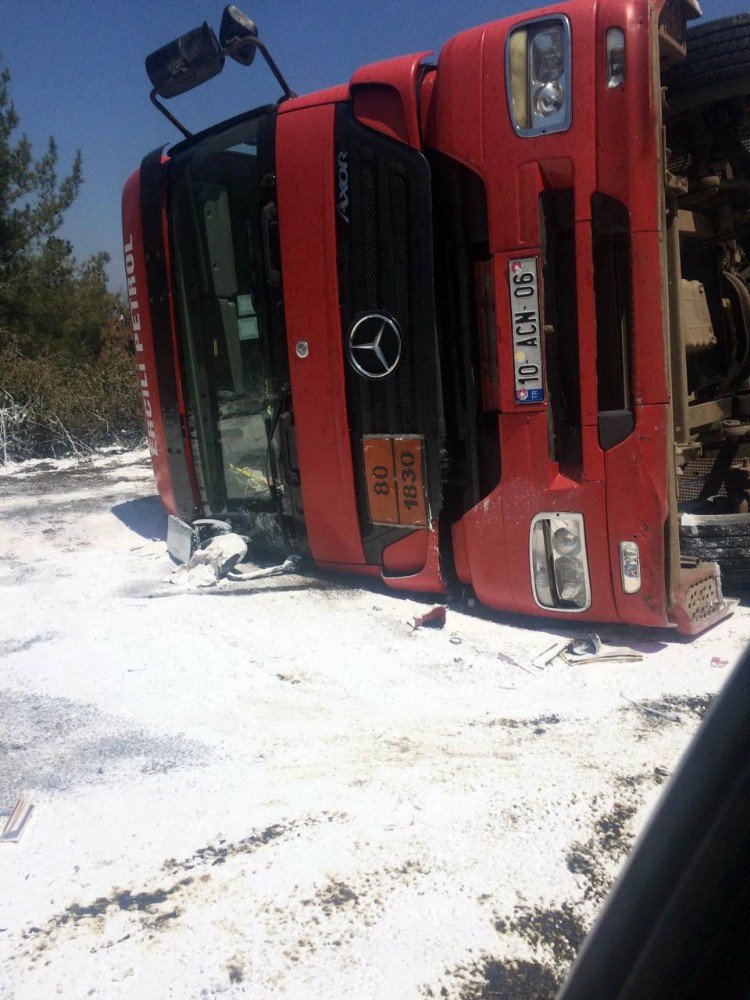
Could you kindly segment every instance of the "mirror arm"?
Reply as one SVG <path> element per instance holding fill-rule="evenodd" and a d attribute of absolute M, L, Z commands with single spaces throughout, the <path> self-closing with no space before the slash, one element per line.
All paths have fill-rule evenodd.
<path fill-rule="evenodd" d="M 251 45 L 255 46 L 260 52 L 284 93 L 284 101 L 298 96 L 289 86 L 264 43 L 258 38 L 247 36 L 233 41 L 230 45 L 222 49 L 222 53 L 232 56 L 233 52 L 241 52 L 246 46 Z"/>
<path fill-rule="evenodd" d="M 157 91 L 155 88 L 150 91 L 150 99 L 153 105 L 182 133 L 185 138 L 191 138 L 193 134 L 162 104 L 157 95 Z"/>
<path fill-rule="evenodd" d="M 221 49 L 221 55 L 232 55 L 232 53 L 241 51 L 249 45 L 253 45 L 259 50 L 283 91 L 285 96 L 280 100 L 287 100 L 298 96 L 290 88 L 282 74 L 263 42 L 256 38 L 250 36 L 238 39 L 225 48 Z M 163 116 L 181 132 L 185 138 L 191 138 L 193 134 L 170 112 L 158 98 L 156 87 L 150 91 L 150 100 Z"/>

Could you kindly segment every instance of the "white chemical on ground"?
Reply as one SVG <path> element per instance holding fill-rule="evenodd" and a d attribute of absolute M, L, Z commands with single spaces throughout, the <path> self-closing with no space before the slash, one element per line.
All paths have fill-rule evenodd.
<path fill-rule="evenodd" d="M 688 644 L 668 632 L 602 627 L 603 640 L 643 651 L 641 663 L 551 666 L 539 676 L 528 665 L 568 629 L 500 616 L 474 616 L 449 609 L 445 629 L 412 631 L 409 623 L 431 605 L 349 577 L 282 576 L 187 592 L 163 582 L 172 567 L 163 544 L 165 523 L 144 451 L 85 462 L 26 463 L 0 473 L 0 808 L 28 789 L 37 808 L 20 844 L 0 846 L 0 996 L 3 1000 L 240 997 L 269 1000 L 551 997 L 582 933 L 699 720 L 750 636 L 749 609 Z M 681 723 L 642 713 L 620 695 L 679 714 Z"/>

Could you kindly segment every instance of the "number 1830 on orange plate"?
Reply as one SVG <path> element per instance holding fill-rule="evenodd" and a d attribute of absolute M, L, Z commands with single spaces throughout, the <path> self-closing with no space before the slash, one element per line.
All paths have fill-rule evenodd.
<path fill-rule="evenodd" d="M 423 464 L 423 437 L 410 437 L 374 435 L 363 437 L 362 442 L 370 519 L 373 524 L 394 524 L 418 528 L 429 528 L 429 523 L 424 485 Z"/>

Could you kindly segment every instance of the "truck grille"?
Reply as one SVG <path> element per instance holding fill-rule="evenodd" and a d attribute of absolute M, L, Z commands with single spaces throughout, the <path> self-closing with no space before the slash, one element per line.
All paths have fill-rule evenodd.
<path fill-rule="evenodd" d="M 440 510 L 441 490 L 438 440 L 439 432 L 439 372 L 435 326 L 432 256 L 432 227 L 429 166 L 420 152 L 360 125 L 343 104 L 336 110 L 335 169 L 337 199 L 337 257 L 340 313 L 345 361 L 347 404 L 364 539 L 369 528 L 362 486 L 361 437 L 372 434 L 417 434 L 425 436 L 426 474 L 432 517 Z M 357 373 L 349 362 L 349 333 L 355 320 L 375 311 L 394 318 L 402 335 L 402 357 L 394 372 L 381 379 L 368 379 Z M 346 186 L 342 192 L 341 162 L 346 162 Z"/>

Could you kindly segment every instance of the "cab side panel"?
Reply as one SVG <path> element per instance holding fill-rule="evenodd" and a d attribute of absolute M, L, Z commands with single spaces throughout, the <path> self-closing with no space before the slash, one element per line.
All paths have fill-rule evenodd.
<path fill-rule="evenodd" d="M 358 568 L 366 563 L 360 536 L 346 405 L 345 368 L 339 318 L 336 255 L 336 207 L 334 187 L 334 105 L 323 105 L 279 115 L 276 141 L 279 218 L 291 384 L 305 520 L 311 551 L 317 562 Z"/>
<path fill-rule="evenodd" d="M 165 242 L 162 159 L 160 149 L 144 158 L 140 169 L 134 172 L 125 185 L 122 203 L 123 241 L 128 294 L 134 337 L 137 370 L 143 403 L 147 437 L 158 493 L 169 513 L 188 519 L 198 514 L 197 495 L 184 433 L 183 408 L 181 404 L 180 382 L 174 335 L 168 257 Z"/>

